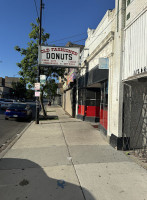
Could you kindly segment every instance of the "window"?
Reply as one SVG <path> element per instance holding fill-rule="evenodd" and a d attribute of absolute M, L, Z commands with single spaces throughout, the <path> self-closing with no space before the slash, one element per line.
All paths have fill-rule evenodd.
<path fill-rule="evenodd" d="M 127 0 L 127 6 L 130 4 L 131 0 Z"/>
<path fill-rule="evenodd" d="M 130 17 L 130 11 L 127 15 L 127 21 Z"/>

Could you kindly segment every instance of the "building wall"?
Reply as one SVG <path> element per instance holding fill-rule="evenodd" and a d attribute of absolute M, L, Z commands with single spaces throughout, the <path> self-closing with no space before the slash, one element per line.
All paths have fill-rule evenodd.
<path fill-rule="evenodd" d="M 65 101 L 65 95 L 67 94 L 63 93 L 62 98 L 62 106 L 65 111 L 65 103 L 66 99 Z"/>
<path fill-rule="evenodd" d="M 7 98 L 9 98 L 10 88 L 6 87 L 0 87 L 0 97 Z"/>
<path fill-rule="evenodd" d="M 68 114 L 72 116 L 72 90 L 68 90 L 67 92 L 66 90 L 66 104 L 65 111 L 68 113 L 70 113 Z"/>
<path fill-rule="evenodd" d="M 108 10 L 103 18 L 99 24 L 96 29 L 89 29 L 88 27 L 87 34 L 88 32 L 88 37 L 85 43 L 85 47 L 81 54 L 81 62 L 82 62 L 81 66 L 84 67 L 81 71 L 81 76 L 85 74 L 86 72 L 85 66 L 85 62 L 84 62 L 86 59 L 89 65 L 89 71 L 97 65 L 99 64 L 99 58 L 102 57 L 109 57 L 113 51 L 112 48 L 113 48 L 113 44 L 112 40 L 107 43 L 105 43 L 110 33 L 114 31 L 115 24 L 114 23 L 114 15 L 115 11 L 113 10 Z"/>
<path fill-rule="evenodd" d="M 4 78 L 0 77 L 0 86 L 4 86 L 4 82 L 5 82 Z"/>
<path fill-rule="evenodd" d="M 145 8 L 146 10 L 147 5 L 147 1 L 145 0 L 130 0 L 130 4 L 127 6 L 126 11 L 126 26 L 127 26 L 142 12 Z M 128 13 L 130 16 L 131 17 L 127 20 Z"/>
<path fill-rule="evenodd" d="M 124 61 L 123 74 L 122 79 L 125 80 L 134 76 L 144 74 L 144 76 L 147 72 L 147 28 L 147 6 L 145 10 L 137 17 L 135 21 L 131 21 L 133 22 L 128 26 L 126 28 L 124 31 L 125 32 L 124 43 Z"/>
<path fill-rule="evenodd" d="M 122 113 L 123 93 L 123 88 L 121 80 L 122 80 L 121 75 L 122 77 L 122 61 L 123 41 L 123 32 L 125 24 L 125 18 L 126 14 L 125 12 L 126 2 L 123 0 L 116 0 L 115 3 L 115 27 L 114 48 L 114 53 L 112 61 L 112 66 L 109 70 L 109 89 L 108 94 L 109 92 L 108 101 L 108 135 L 111 136 L 112 134 L 116 137 L 122 137 Z"/>
<path fill-rule="evenodd" d="M 85 43 L 85 47 L 82 53 L 81 54 L 81 60 L 82 62 L 81 67 L 82 65 L 81 74 L 79 75 L 83 76 L 87 73 L 85 72 L 89 72 L 93 70 L 93 68 L 99 67 L 99 58 L 109 58 L 109 68 L 112 68 L 113 60 L 113 55 L 114 41 L 115 21 L 115 9 L 111 10 L 108 10 L 101 21 L 98 25 L 96 29 L 88 29 L 87 34 L 88 32 L 88 37 Z M 90 86 L 96 87 L 94 84 Z M 98 89 L 100 86 L 97 85 Z M 106 129 L 107 129 L 107 127 L 103 127 Z"/>
<path fill-rule="evenodd" d="M 18 82 L 19 80 L 19 78 L 15 77 L 9 77 L 5 76 L 5 87 L 13 88 L 12 87 L 12 82 Z"/>

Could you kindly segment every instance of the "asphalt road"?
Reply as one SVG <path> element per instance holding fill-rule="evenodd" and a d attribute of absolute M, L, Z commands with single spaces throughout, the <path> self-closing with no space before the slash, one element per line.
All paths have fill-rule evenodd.
<path fill-rule="evenodd" d="M 4 112 L 6 112 L 0 109 L 0 147 L 1 147 L 12 140 L 15 136 L 21 132 L 30 122 L 22 120 L 24 121 L 19 121 L 15 119 L 13 119 L 5 120 L 5 117 Z M 35 103 L 27 103 L 30 104 L 32 105 L 33 114 L 33 118 L 35 115 Z"/>

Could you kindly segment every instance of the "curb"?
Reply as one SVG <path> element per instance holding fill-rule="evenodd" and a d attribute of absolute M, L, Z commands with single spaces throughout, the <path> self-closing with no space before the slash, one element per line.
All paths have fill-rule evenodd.
<path fill-rule="evenodd" d="M 34 121 L 34 120 L 30 122 L 24 129 L 25 130 L 22 130 L 19 134 L 18 133 L 14 139 L 12 139 L 12 140 L 8 145 L 6 148 L 6 149 L 3 150 L 0 154 L 0 161 L 9 150 L 17 141 L 29 127 L 30 125 L 31 127 L 31 125 Z"/>

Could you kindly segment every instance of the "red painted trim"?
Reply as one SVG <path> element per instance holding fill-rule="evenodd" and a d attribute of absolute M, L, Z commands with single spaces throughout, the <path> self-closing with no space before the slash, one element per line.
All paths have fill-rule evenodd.
<path fill-rule="evenodd" d="M 85 113 L 85 105 L 82 105 L 81 108 L 81 115 L 83 115 L 84 117 Z"/>
<path fill-rule="evenodd" d="M 83 115 L 84 117 L 85 111 L 85 105 L 78 105 L 78 113 L 79 115 Z"/>
<path fill-rule="evenodd" d="M 108 111 L 106 110 L 101 109 L 100 112 L 100 123 L 107 131 L 107 119 Z"/>
<path fill-rule="evenodd" d="M 78 105 L 78 114 L 81 115 L 81 105 Z"/>
<path fill-rule="evenodd" d="M 86 111 L 86 116 L 89 117 L 100 117 L 100 107 L 96 106 L 87 106 Z"/>

